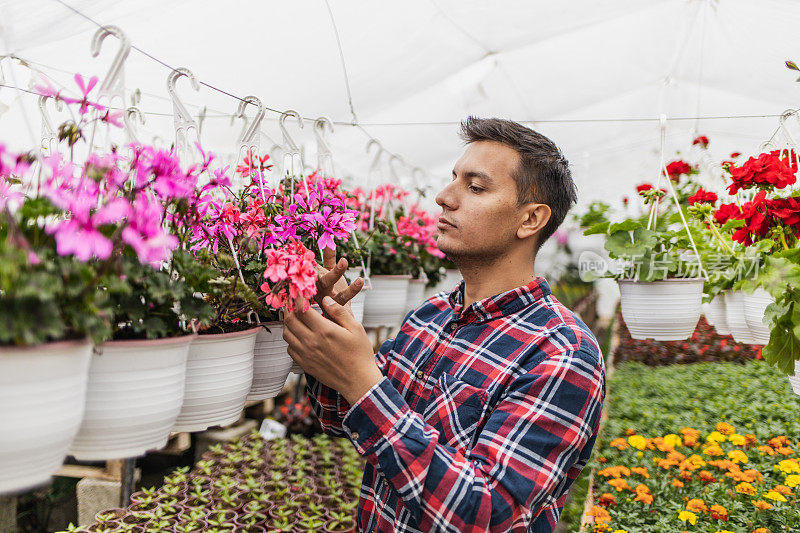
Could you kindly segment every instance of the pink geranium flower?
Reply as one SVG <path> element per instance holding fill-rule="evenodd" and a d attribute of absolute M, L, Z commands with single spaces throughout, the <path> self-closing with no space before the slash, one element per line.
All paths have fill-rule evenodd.
<path fill-rule="evenodd" d="M 272 285 L 266 280 L 261 286 L 261 290 L 266 293 L 265 300 L 267 304 L 274 308 L 284 308 L 288 311 L 293 313 L 295 298 L 304 298 L 303 312 L 307 311 L 310 305 L 309 301 L 316 293 L 317 270 L 314 254 L 303 246 L 300 242 L 293 240 L 284 246 L 267 252 L 267 267 L 264 272 L 264 277 L 273 283 Z"/>

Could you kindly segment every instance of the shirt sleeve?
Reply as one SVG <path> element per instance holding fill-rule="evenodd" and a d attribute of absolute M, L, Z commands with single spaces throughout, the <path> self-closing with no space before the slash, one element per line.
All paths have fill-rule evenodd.
<path fill-rule="evenodd" d="M 329 435 L 339 437 L 346 436 L 341 423 L 351 407 L 345 398 L 337 391 L 323 384 L 306 372 L 306 393 L 313 411 L 317 416 L 324 432 Z M 389 339 L 383 343 L 375 355 L 376 363 L 382 373 L 386 377 L 386 362 L 388 358 L 388 354 L 393 348 L 395 339 Z"/>
<path fill-rule="evenodd" d="M 411 410 L 403 397 L 385 378 L 354 404 L 343 420 L 342 428 L 369 462 L 379 470 L 402 499 L 421 529 L 425 531 L 525 531 L 528 523 L 545 507 L 556 502 L 558 489 L 565 487 L 568 470 L 577 462 L 585 446 L 592 446 L 598 429 L 605 390 L 605 377 L 601 354 L 578 351 L 565 351 L 551 355 L 528 372 L 517 377 L 506 390 L 477 436 L 474 447 L 466 454 L 439 442 L 439 431 L 425 422 L 420 414 Z"/>

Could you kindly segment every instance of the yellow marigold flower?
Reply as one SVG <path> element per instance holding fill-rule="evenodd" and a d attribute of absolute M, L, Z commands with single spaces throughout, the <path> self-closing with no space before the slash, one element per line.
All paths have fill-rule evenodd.
<path fill-rule="evenodd" d="M 731 450 L 728 454 L 728 458 L 730 459 L 735 463 L 748 463 L 748 458 L 744 452 L 740 450 Z"/>
<path fill-rule="evenodd" d="M 633 447 L 639 450 L 643 450 L 647 447 L 648 443 L 647 439 L 639 435 L 631 435 L 628 439 L 628 443 Z"/>
<path fill-rule="evenodd" d="M 706 462 L 700 456 L 696 454 L 693 454 L 687 459 L 691 462 L 698 468 L 702 467 L 706 465 Z"/>
<path fill-rule="evenodd" d="M 787 476 L 784 481 L 785 485 L 792 488 L 797 487 L 800 483 L 800 475 L 794 474 Z"/>
<path fill-rule="evenodd" d="M 742 482 L 735 486 L 736 492 L 750 495 L 754 495 L 756 492 L 755 488 L 751 484 L 747 482 Z"/>
<path fill-rule="evenodd" d="M 614 530 L 613 533 L 629 533 L 625 530 L 621 529 L 616 529 L 618 530 Z"/>
<path fill-rule="evenodd" d="M 716 430 L 721 433 L 725 435 L 730 435 L 734 433 L 735 432 L 735 428 L 731 425 L 727 423 L 723 422 L 721 422 L 716 425 Z"/>
<path fill-rule="evenodd" d="M 763 496 L 764 497 L 773 500 L 773 501 L 786 502 L 787 500 L 784 496 L 784 495 L 774 490 L 766 492 Z"/>
<path fill-rule="evenodd" d="M 735 532 L 728 530 L 718 530 L 714 533 L 735 533 Z"/>
<path fill-rule="evenodd" d="M 642 476 L 649 480 L 650 477 L 647 468 L 643 467 L 633 467 L 629 470 L 632 472 Z"/>
<path fill-rule="evenodd" d="M 627 442 L 624 438 L 620 437 L 615 439 L 611 441 L 609 445 L 617 448 L 621 451 L 629 447 L 628 443 Z"/>
<path fill-rule="evenodd" d="M 747 439 L 743 436 L 738 434 L 733 433 L 735 434 L 730 435 L 728 439 L 733 445 L 738 446 L 743 446 L 747 443 Z"/>
<path fill-rule="evenodd" d="M 714 431 L 709 434 L 706 438 L 707 443 L 708 442 L 713 442 L 718 443 L 725 442 L 727 439 L 725 435 L 720 432 L 716 431 Z"/>
<path fill-rule="evenodd" d="M 784 495 L 789 495 L 793 494 L 793 493 L 792 489 L 787 486 L 783 485 L 777 485 L 773 490 L 780 493 Z"/>
<path fill-rule="evenodd" d="M 677 488 L 681 488 L 685 486 L 685 484 L 681 481 L 677 479 L 673 479 L 673 480 L 671 483 L 673 487 Z"/>
<path fill-rule="evenodd" d="M 691 525 L 695 525 L 697 521 L 697 515 L 689 511 L 681 511 L 678 516 L 679 520 L 686 522 L 688 521 Z"/>
<path fill-rule="evenodd" d="M 702 499 L 691 499 L 686 503 L 686 508 L 690 511 L 697 513 L 701 513 L 707 511 L 708 507 Z"/>
<path fill-rule="evenodd" d="M 751 500 L 751 502 L 757 509 L 762 510 L 768 510 L 772 509 L 773 506 L 769 503 L 765 501 L 761 500 Z"/>
<path fill-rule="evenodd" d="M 800 474 L 800 465 L 797 460 L 793 459 L 787 459 L 785 460 L 781 460 L 775 468 L 779 469 L 782 472 L 788 474 L 795 473 Z"/>
<path fill-rule="evenodd" d="M 663 439 L 666 445 L 670 446 L 674 448 L 675 447 L 682 446 L 683 443 L 681 437 L 676 434 L 666 434 Z"/>

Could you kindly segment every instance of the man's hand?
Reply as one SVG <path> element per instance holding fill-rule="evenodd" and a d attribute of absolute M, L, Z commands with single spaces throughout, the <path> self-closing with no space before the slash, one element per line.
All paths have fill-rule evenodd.
<path fill-rule="evenodd" d="M 348 267 L 348 261 L 344 258 L 340 258 L 337 263 L 335 256 L 335 251 L 331 249 L 325 248 L 322 253 L 323 257 L 323 265 L 318 267 L 317 293 L 315 296 L 316 303 L 321 306 L 324 297 L 329 296 L 336 302 L 350 310 L 349 301 L 358 294 L 363 287 L 364 282 L 362 278 L 357 278 L 348 286 L 346 281 L 343 275 Z"/>
<path fill-rule="evenodd" d="M 362 325 L 355 320 L 350 310 L 341 305 L 328 296 L 322 299 L 322 308 L 330 320 L 310 308 L 308 312 L 297 311 L 286 316 L 283 337 L 288 344 L 288 352 L 292 359 L 302 367 L 305 372 L 313 376 L 322 383 L 339 392 L 352 405 L 382 379 L 383 375 L 376 365 L 372 345 Z M 302 302 L 299 302 L 297 309 L 302 309 Z"/>

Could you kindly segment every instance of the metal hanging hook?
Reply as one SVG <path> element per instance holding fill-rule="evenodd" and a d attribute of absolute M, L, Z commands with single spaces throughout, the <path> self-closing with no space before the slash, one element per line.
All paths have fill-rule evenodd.
<path fill-rule="evenodd" d="M 194 128 L 196 136 L 198 128 L 197 123 L 178 96 L 175 87 L 178 78 L 185 76 L 189 79 L 194 90 L 199 92 L 199 84 L 196 77 L 189 69 L 181 67 L 173 70 L 168 76 L 167 81 L 167 89 L 173 102 L 174 121 L 174 125 L 176 133 L 176 147 L 180 150 L 188 150 L 188 131 Z"/>
<path fill-rule="evenodd" d="M 131 106 L 124 111 L 123 120 L 126 134 L 130 143 L 135 143 L 139 145 L 140 141 L 136 132 L 136 128 L 132 119 L 136 117 L 141 124 L 145 125 L 145 117 L 138 107 Z"/>
<path fill-rule="evenodd" d="M 91 53 L 93 58 L 99 55 L 102 43 L 107 36 L 114 35 L 120 42 L 120 46 L 106 75 L 101 82 L 99 89 L 99 97 L 108 97 L 109 103 L 115 97 L 121 98 L 120 106 L 124 106 L 124 72 L 123 67 L 131 49 L 131 41 L 127 36 L 119 27 L 112 25 L 106 25 L 96 31 L 92 39 L 91 46 Z"/>

